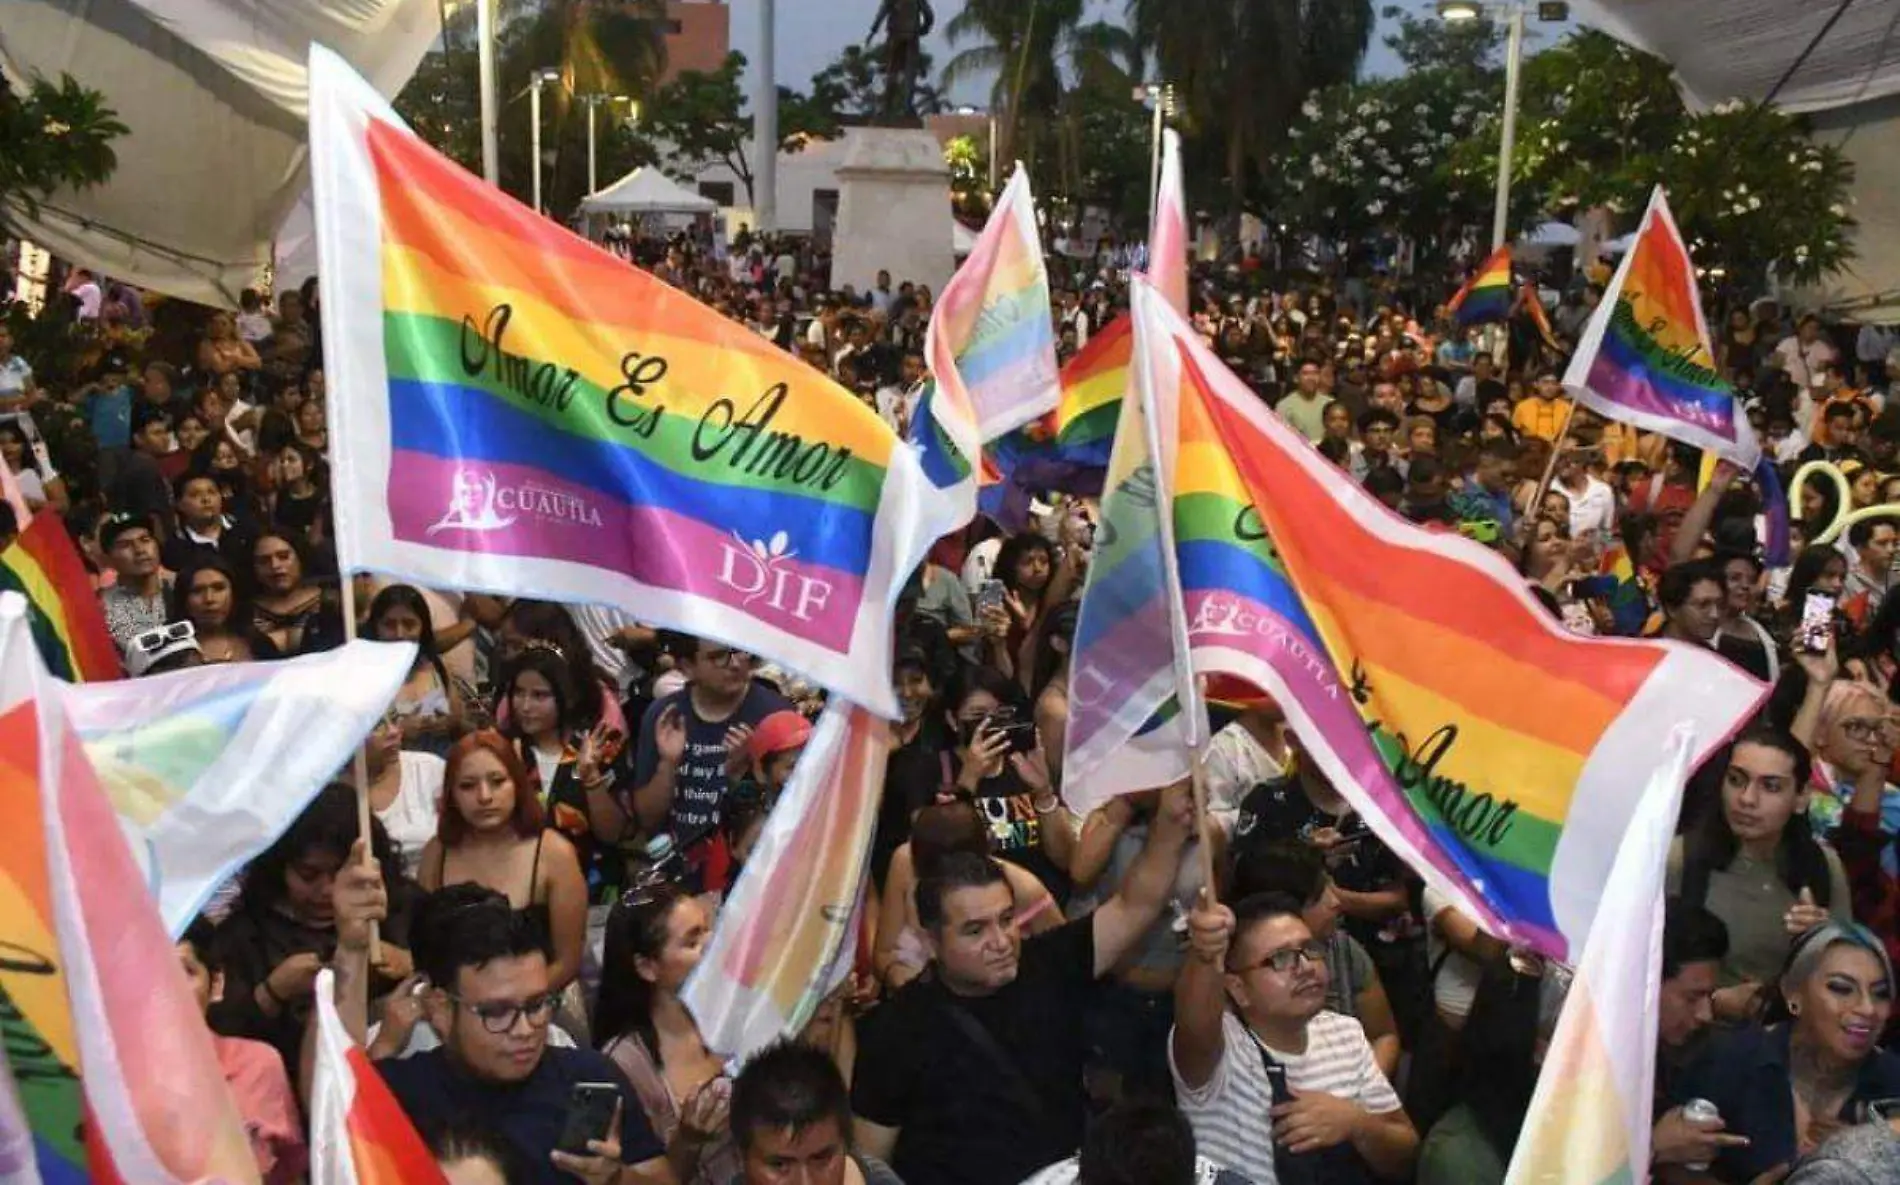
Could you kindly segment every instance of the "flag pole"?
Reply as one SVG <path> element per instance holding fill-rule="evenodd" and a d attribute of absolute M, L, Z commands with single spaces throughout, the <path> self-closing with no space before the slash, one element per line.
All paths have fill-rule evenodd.
<path fill-rule="evenodd" d="M 1578 403 L 1574 395 L 1567 395 L 1569 405 L 1562 425 L 1553 444 L 1552 452 L 1534 496 L 1526 509 L 1525 521 L 1534 520 L 1543 499 L 1550 487 L 1554 477 L 1554 472 L 1563 451 L 1563 442 L 1567 438 Z"/>
<path fill-rule="evenodd" d="M 352 764 L 353 780 L 356 788 L 359 833 L 364 843 L 364 861 L 366 866 L 376 864 L 372 838 L 372 810 L 365 744 L 355 748 Z M 345 632 L 346 645 L 358 639 L 354 573 L 346 570 L 340 573 L 340 600 Z M 381 959 L 378 923 L 371 922 L 369 932 L 368 958 L 372 965 Z"/>
<path fill-rule="evenodd" d="M 1192 791 L 1200 861 L 1207 903 L 1211 905 L 1218 900 L 1212 839 L 1213 830 L 1209 813 L 1205 766 L 1211 741 L 1211 728 L 1203 727 L 1194 745 L 1190 764 Z M 1199 693 L 1197 706 L 1204 712 L 1206 684 L 1206 677 L 1198 674 L 1195 678 Z"/>

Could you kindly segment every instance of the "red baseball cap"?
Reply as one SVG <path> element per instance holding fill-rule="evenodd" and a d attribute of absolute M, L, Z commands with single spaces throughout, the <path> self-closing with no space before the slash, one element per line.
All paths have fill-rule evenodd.
<path fill-rule="evenodd" d="M 749 753 L 754 761 L 762 762 L 776 754 L 802 746 L 809 740 L 813 726 L 805 717 L 792 710 L 781 710 L 764 717 L 754 729 L 749 741 Z"/>

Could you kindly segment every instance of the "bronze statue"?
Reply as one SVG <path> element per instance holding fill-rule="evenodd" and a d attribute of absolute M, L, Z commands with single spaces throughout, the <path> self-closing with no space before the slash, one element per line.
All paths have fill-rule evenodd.
<path fill-rule="evenodd" d="M 867 39 L 875 41 L 880 29 L 886 30 L 884 90 L 879 117 L 886 122 L 911 123 L 916 122 L 915 95 L 923 63 L 922 42 L 934 29 L 935 14 L 928 0 L 883 0 Z"/>

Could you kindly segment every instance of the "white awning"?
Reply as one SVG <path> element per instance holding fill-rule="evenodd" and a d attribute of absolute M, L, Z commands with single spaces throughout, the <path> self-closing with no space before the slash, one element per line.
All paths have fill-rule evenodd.
<path fill-rule="evenodd" d="M 55 80 L 64 72 L 100 94 L 130 131 L 112 144 L 118 164 L 108 183 L 83 192 L 57 191 L 32 219 L 18 207 L 0 212 L 14 232 L 101 273 L 164 293 L 213 305 L 235 306 L 239 291 L 256 283 L 270 257 L 271 241 L 306 188 L 306 78 L 308 46 L 317 40 L 337 51 L 385 94 L 394 94 L 409 79 L 440 28 L 439 0 L 331 0 L 285 4 L 268 0 L 7 0 L 0 26 L 0 65 L 17 88 L 36 75 Z"/>
<path fill-rule="evenodd" d="M 626 214 L 671 213 L 687 214 L 710 213 L 718 208 L 715 201 L 686 189 L 655 168 L 643 167 L 630 172 L 605 188 L 584 198 L 581 203 L 582 210 L 589 214 L 622 213 Z"/>

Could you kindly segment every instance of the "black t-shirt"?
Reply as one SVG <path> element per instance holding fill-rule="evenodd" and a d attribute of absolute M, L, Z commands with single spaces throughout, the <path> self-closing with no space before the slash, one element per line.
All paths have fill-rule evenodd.
<path fill-rule="evenodd" d="M 919 731 L 910 743 L 894 750 L 889 757 L 872 852 L 872 873 L 880 890 L 895 851 L 909 839 L 913 813 L 934 802 L 937 794 L 954 786 L 957 768 L 954 737 L 936 715 L 927 713 L 919 723 Z"/>
<path fill-rule="evenodd" d="M 426 1140 L 449 1124 L 494 1133 L 518 1155 L 527 1185 L 573 1185 L 576 1178 L 556 1168 L 550 1157 L 560 1139 L 568 1111 L 571 1086 L 583 1082 L 609 1083 L 618 1088 L 623 1099 L 621 1126 L 622 1163 L 636 1165 L 665 1155 L 665 1147 L 652 1131 L 637 1095 L 615 1063 L 594 1050 L 549 1047 L 532 1074 L 522 1082 L 504 1085 L 478 1080 L 455 1065 L 441 1049 L 375 1063 L 400 1105 Z"/>
<path fill-rule="evenodd" d="M 1042 821 L 1034 806 L 1036 795 L 1006 762 L 999 774 L 980 781 L 972 799 L 989 827 L 992 851 L 995 856 L 1025 869 L 1034 874 L 1059 904 L 1066 904 L 1071 883 L 1067 875 L 1049 856 L 1043 846 Z"/>
<path fill-rule="evenodd" d="M 1256 784 L 1241 801 L 1232 848 L 1236 866 L 1261 859 L 1259 849 L 1272 842 L 1303 841 L 1316 829 L 1333 828 L 1348 840 L 1328 853 L 1328 869 L 1338 886 L 1357 893 L 1384 890 L 1405 876 L 1404 864 L 1369 830 L 1362 819 L 1350 810 L 1336 816 L 1319 809 L 1306 794 L 1296 778 L 1280 778 Z M 1381 926 L 1347 918 L 1347 929 L 1368 948 L 1398 939 L 1393 926 Z"/>
<path fill-rule="evenodd" d="M 1017 980 L 989 997 L 956 997 L 932 974 L 911 983 L 864 1019 L 853 1090 L 853 1113 L 872 1123 L 901 1130 L 891 1166 L 907 1185 L 1016 1185 L 1037 1170 L 1073 1154 L 1081 1141 L 1084 1116 L 1082 1069 L 1087 1045 L 1081 1004 L 1094 981 L 1094 936 L 1092 915 L 1023 942 Z M 993 1036 L 997 1050 L 1011 1058 L 1021 1077 L 1006 1074 L 953 1017 L 956 1007 Z M 1025 1097 L 1024 1078 L 1037 1099 L 1034 1108 Z"/>

